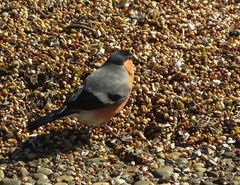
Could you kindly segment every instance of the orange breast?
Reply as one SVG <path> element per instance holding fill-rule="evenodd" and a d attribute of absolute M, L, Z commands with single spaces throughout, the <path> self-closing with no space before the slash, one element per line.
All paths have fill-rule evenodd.
<path fill-rule="evenodd" d="M 129 85 L 132 86 L 134 78 L 134 65 L 132 61 L 130 60 L 128 60 L 124 62 L 124 66 L 127 71 L 128 71 L 129 77 Z"/>
<path fill-rule="evenodd" d="M 95 115 L 97 116 L 95 117 L 100 117 L 102 119 L 106 121 L 108 121 L 115 115 L 120 111 L 122 110 L 122 109 L 126 104 L 128 100 L 128 99 L 126 100 L 122 103 L 114 106 L 103 108 L 98 110 Z"/>

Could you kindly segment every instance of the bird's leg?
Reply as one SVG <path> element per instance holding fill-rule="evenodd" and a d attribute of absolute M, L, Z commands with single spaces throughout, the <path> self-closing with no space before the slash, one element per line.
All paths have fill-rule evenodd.
<path fill-rule="evenodd" d="M 117 133 L 115 133 L 111 127 L 109 125 L 105 124 L 104 128 L 109 131 L 112 135 L 118 138 L 119 137 Z"/>
<path fill-rule="evenodd" d="M 108 131 L 109 131 L 109 133 L 113 135 L 113 136 L 121 141 L 122 141 L 122 139 L 119 135 L 119 134 L 114 132 L 112 126 L 111 128 L 108 124 L 104 124 L 104 129 Z"/>

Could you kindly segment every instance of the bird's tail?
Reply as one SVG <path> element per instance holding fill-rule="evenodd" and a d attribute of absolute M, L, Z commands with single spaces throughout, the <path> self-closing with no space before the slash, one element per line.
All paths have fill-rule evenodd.
<path fill-rule="evenodd" d="M 47 115 L 36 120 L 32 122 L 29 122 L 27 126 L 27 129 L 30 131 L 36 130 L 38 128 L 44 125 L 46 125 L 46 124 L 55 120 L 63 117 L 66 116 L 65 111 L 64 112 L 65 108 L 63 107 L 59 109 L 54 111 Z"/>

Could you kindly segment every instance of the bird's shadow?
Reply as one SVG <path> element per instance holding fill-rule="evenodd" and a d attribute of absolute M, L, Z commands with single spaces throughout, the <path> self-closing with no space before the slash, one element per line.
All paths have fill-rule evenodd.
<path fill-rule="evenodd" d="M 84 153 L 84 148 L 88 148 L 96 147 L 96 144 L 89 142 L 89 132 L 90 128 L 81 128 L 73 127 L 71 128 L 66 128 L 62 130 L 58 131 L 51 130 L 50 133 L 39 135 L 35 135 L 31 137 L 27 140 L 23 142 L 19 142 L 15 148 L 10 150 L 8 154 L 8 157 L 0 159 L 0 164 L 13 164 L 19 161 L 28 162 L 39 159 L 44 158 L 51 158 L 52 161 L 59 159 L 59 154 L 63 153 L 67 153 L 76 150 L 80 150 Z M 121 137 L 117 137 L 113 135 L 105 133 L 107 134 L 107 138 L 100 138 L 104 139 L 106 144 L 109 149 L 112 149 L 115 154 L 125 162 L 127 163 L 130 161 L 135 161 L 138 163 L 142 163 L 143 159 L 137 155 L 133 153 L 126 153 L 122 158 L 115 149 L 121 144 L 125 144 L 129 142 L 132 138 L 130 134 L 122 135 Z M 144 133 L 145 136 L 148 136 L 150 134 Z"/>
<path fill-rule="evenodd" d="M 81 130 L 73 128 L 69 128 L 59 131 L 51 131 L 50 133 L 41 135 L 35 135 L 31 137 L 27 140 L 23 142 L 19 142 L 15 148 L 9 151 L 8 155 L 8 159 L 0 159 L 0 164 L 12 164 L 17 162 L 18 161 L 28 162 L 37 159 L 46 157 L 50 157 L 54 160 L 56 158 L 57 158 L 59 153 L 67 153 L 76 149 L 77 148 L 83 148 L 84 145 L 88 145 L 89 141 L 88 134 L 89 129 L 83 129 Z"/>

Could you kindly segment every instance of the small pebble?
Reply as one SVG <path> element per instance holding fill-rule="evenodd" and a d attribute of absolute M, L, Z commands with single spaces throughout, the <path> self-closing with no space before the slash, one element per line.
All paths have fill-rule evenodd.
<path fill-rule="evenodd" d="M 4 177 L 4 173 L 3 170 L 0 170 L 0 179 L 1 181 Z"/>
<path fill-rule="evenodd" d="M 203 167 L 205 166 L 204 163 L 196 163 L 192 165 L 194 167 L 192 168 Z"/>
<path fill-rule="evenodd" d="M 133 184 L 135 185 L 154 185 L 154 183 L 150 181 L 138 181 Z"/>
<path fill-rule="evenodd" d="M 62 182 L 58 182 L 53 185 L 69 185 L 66 183 Z"/>
<path fill-rule="evenodd" d="M 204 173 L 207 169 L 202 167 L 197 167 L 194 169 L 198 172 Z"/>
<path fill-rule="evenodd" d="M 187 182 L 182 182 L 181 185 L 191 185 Z"/>
<path fill-rule="evenodd" d="M 232 152 L 224 152 L 222 155 L 223 157 L 228 158 L 232 158 L 236 155 Z"/>
<path fill-rule="evenodd" d="M 196 177 L 193 177 L 189 178 L 189 183 L 192 185 L 199 185 L 201 183 L 200 178 Z"/>
<path fill-rule="evenodd" d="M 202 180 L 200 185 L 214 185 L 213 182 L 207 181 L 204 180 L 203 182 Z"/>
<path fill-rule="evenodd" d="M 48 179 L 47 175 L 46 175 L 42 173 L 34 173 L 33 176 L 34 179 L 44 181 L 48 180 Z"/>
<path fill-rule="evenodd" d="M 188 163 L 188 159 L 184 158 L 179 158 L 175 160 L 177 162 L 175 163 L 182 164 L 187 164 Z"/>
<path fill-rule="evenodd" d="M 231 185 L 240 185 L 240 180 L 232 180 L 231 183 Z"/>
<path fill-rule="evenodd" d="M 43 167 L 41 167 L 37 169 L 38 174 L 39 173 L 42 173 L 46 175 L 49 175 L 53 173 L 53 171 L 51 169 Z"/>
<path fill-rule="evenodd" d="M 221 81 L 219 80 L 213 80 L 213 83 L 216 85 L 220 85 L 221 83 Z"/>
<path fill-rule="evenodd" d="M 13 179 L 4 178 L 2 181 L 2 185 L 20 185 L 21 183 L 21 181 Z M 1 183 L 1 182 L 0 181 L 0 183 Z"/>
<path fill-rule="evenodd" d="M 57 177 L 57 181 L 61 182 L 64 181 L 69 182 L 67 181 L 72 181 L 74 178 L 75 177 L 64 175 Z"/>
<path fill-rule="evenodd" d="M 29 174 L 28 170 L 24 167 L 21 167 L 20 170 L 21 175 L 24 177 L 28 176 Z"/>
<path fill-rule="evenodd" d="M 170 166 L 164 166 L 160 168 L 159 168 L 154 171 L 154 173 L 157 179 L 158 178 L 166 178 L 170 177 L 173 173 L 173 168 Z"/>

